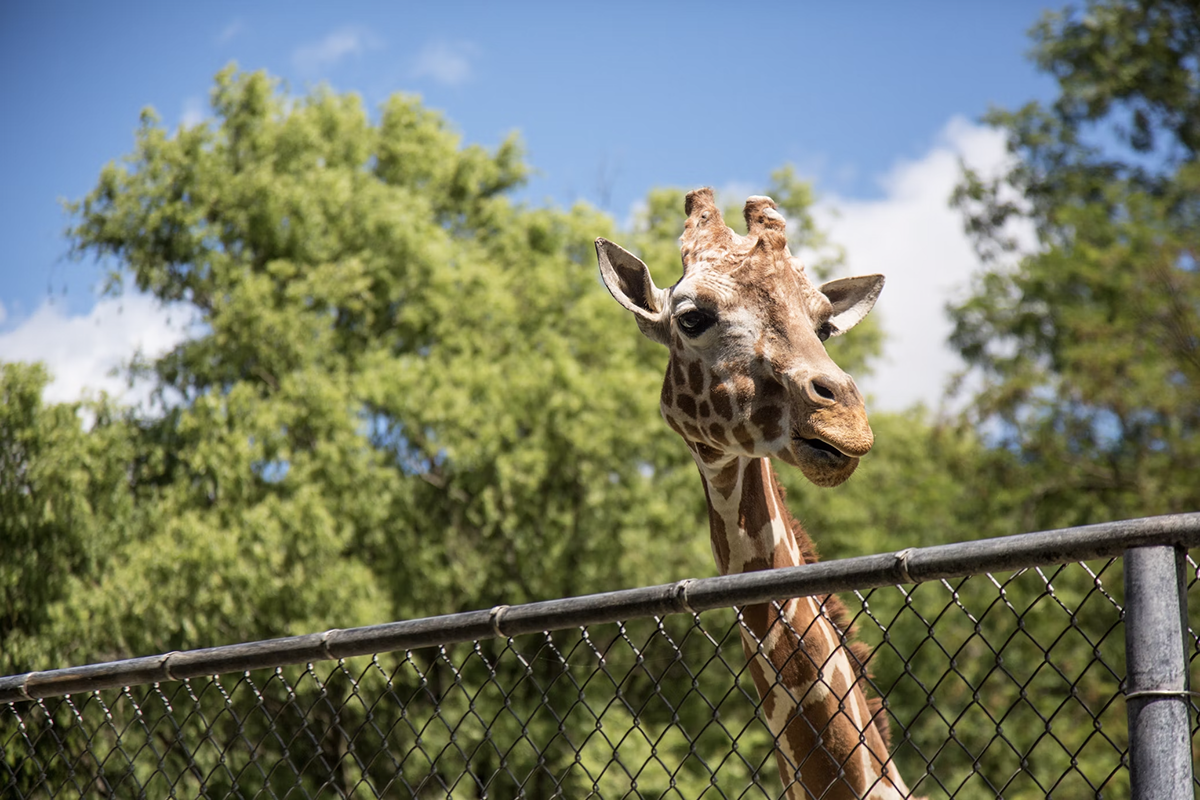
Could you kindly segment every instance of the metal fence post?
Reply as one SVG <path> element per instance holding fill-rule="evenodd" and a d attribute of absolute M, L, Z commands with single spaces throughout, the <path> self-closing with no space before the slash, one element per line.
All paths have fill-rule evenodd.
<path fill-rule="evenodd" d="M 1186 551 L 1168 546 L 1152 546 L 1129 549 L 1124 555 L 1126 667 L 1126 701 L 1129 735 L 1129 761 L 1132 799 L 1137 800 L 1193 800 L 1187 665 L 1184 648 L 1186 609 L 1186 586 L 1183 575 Z"/>

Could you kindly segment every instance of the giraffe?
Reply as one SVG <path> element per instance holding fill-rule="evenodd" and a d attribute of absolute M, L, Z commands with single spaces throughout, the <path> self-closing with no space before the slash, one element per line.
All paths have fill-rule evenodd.
<path fill-rule="evenodd" d="M 685 441 L 701 473 L 708 506 L 712 549 L 719 572 L 726 574 L 812 563 L 817 557 L 810 538 L 788 512 L 769 457 L 796 467 L 816 486 L 837 486 L 849 477 L 874 440 L 856 383 L 828 357 L 823 342 L 852 328 L 871 310 L 885 280 L 878 275 L 840 279 L 815 287 L 787 246 L 785 221 L 770 197 L 751 196 L 743 208 L 749 234 L 743 237 L 726 227 L 709 187 L 687 193 L 685 230 L 681 238 L 683 277 L 670 289 L 656 288 L 643 261 L 610 241 L 595 240 L 602 280 L 615 299 L 633 314 L 642 333 L 670 349 L 659 405 L 666 421 Z M 760 712 L 775 739 L 776 761 L 788 798 L 902 798 L 911 795 L 889 755 L 887 720 L 878 698 L 868 699 L 863 689 L 866 648 L 848 642 L 847 612 L 834 595 L 742 607 L 741 642 L 761 701 Z"/>

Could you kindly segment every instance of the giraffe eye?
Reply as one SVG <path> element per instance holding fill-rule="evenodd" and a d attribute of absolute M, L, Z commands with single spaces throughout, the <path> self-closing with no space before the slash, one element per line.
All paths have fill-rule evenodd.
<path fill-rule="evenodd" d="M 696 337 L 712 326 L 717 319 L 715 314 L 697 309 L 691 309 L 678 316 L 677 321 L 680 328 L 687 337 Z"/>
<path fill-rule="evenodd" d="M 818 339 L 823 342 L 830 338 L 833 335 L 834 331 L 832 324 L 827 321 L 820 326 L 817 330 Z"/>

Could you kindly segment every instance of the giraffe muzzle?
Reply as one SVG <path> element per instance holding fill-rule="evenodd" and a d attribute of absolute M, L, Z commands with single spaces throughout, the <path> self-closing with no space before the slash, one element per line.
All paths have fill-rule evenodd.
<path fill-rule="evenodd" d="M 793 435 L 791 451 L 792 459 L 787 459 L 800 469 L 807 479 L 815 485 L 823 487 L 831 487 L 839 485 L 849 478 L 858 466 L 859 458 L 848 455 L 830 443 L 820 438 Z"/>
<path fill-rule="evenodd" d="M 836 486 L 847 480 L 856 469 L 860 458 L 870 450 L 873 444 L 873 434 L 866 419 L 865 411 L 859 408 L 857 413 L 849 409 L 833 407 L 807 415 L 791 431 L 792 450 L 796 465 L 810 481 L 819 486 Z"/>

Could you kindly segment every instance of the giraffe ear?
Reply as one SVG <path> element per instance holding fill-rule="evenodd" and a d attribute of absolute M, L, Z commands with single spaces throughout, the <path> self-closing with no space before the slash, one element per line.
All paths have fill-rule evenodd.
<path fill-rule="evenodd" d="M 869 275 L 839 279 L 825 283 L 819 289 L 832 302 L 833 312 L 829 320 L 832 330 L 831 335 L 839 335 L 849 330 L 859 323 L 872 309 L 884 285 L 884 275 Z"/>
<path fill-rule="evenodd" d="M 655 286 L 646 265 L 639 259 L 619 246 L 602 238 L 597 238 L 595 244 L 602 280 L 611 294 L 620 304 L 633 313 L 641 331 L 653 340 L 665 345 L 668 341 L 668 327 L 666 323 L 666 292 Z"/>

